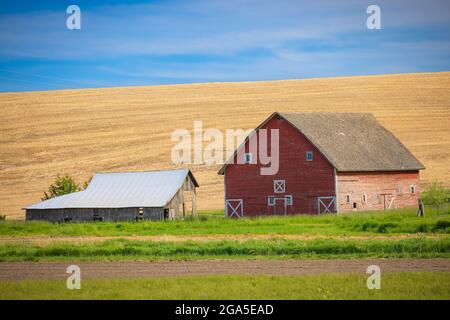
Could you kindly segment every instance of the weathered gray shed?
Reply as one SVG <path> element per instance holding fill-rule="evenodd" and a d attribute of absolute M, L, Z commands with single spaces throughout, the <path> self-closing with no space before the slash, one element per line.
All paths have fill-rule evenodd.
<path fill-rule="evenodd" d="M 102 173 L 94 175 L 89 185 L 85 190 L 49 199 L 26 207 L 26 220 L 44 220 L 54 222 L 85 221 L 121 221 L 177 219 L 185 216 L 189 212 L 193 216 L 196 212 L 196 189 L 199 185 L 190 170 L 185 169 L 122 173 Z"/>

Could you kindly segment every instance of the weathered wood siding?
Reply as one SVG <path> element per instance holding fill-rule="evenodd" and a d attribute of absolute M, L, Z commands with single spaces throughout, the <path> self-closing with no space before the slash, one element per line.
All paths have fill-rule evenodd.
<path fill-rule="evenodd" d="M 196 215 L 196 188 L 193 181 L 187 176 L 182 186 L 172 198 L 170 202 L 164 207 L 169 210 L 169 219 L 178 219 L 185 218 L 187 214 L 192 215 Z M 190 210 L 187 209 L 190 208 Z"/>
<path fill-rule="evenodd" d="M 275 206 L 268 206 L 268 196 L 283 197 L 287 195 L 292 195 L 293 201 L 292 205 L 287 206 L 287 214 L 312 213 L 317 214 L 317 196 L 335 196 L 334 173 L 334 168 L 309 141 L 285 120 L 272 118 L 263 128 L 268 130 L 273 129 L 279 129 L 280 144 L 279 149 L 279 172 L 275 175 L 260 175 L 261 164 L 237 164 L 237 156 L 243 163 L 244 155 L 249 149 L 248 142 L 237 154 L 234 160 L 234 164 L 229 164 L 225 170 L 225 199 L 242 199 L 244 216 L 267 215 L 274 214 Z M 274 180 L 285 180 L 285 193 L 274 193 Z M 306 161 L 306 151 L 313 151 L 313 161 Z M 270 146 L 270 131 L 268 131 L 268 138 Z M 256 162 L 256 155 L 253 155 L 253 161 Z"/>
<path fill-rule="evenodd" d="M 42 220 L 59 223 L 72 221 L 73 222 L 90 222 L 94 221 L 94 216 L 99 218 L 103 221 L 135 221 L 138 216 L 138 208 L 100 208 L 96 209 L 92 208 L 72 208 L 68 209 L 45 209 L 41 210 L 35 209 L 26 209 L 26 220 Z M 163 220 L 163 208 L 144 208 L 144 220 Z"/>

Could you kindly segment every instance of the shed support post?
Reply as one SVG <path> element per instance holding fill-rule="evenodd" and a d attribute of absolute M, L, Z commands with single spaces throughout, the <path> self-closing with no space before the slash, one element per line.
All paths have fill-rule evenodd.
<path fill-rule="evenodd" d="M 191 194 L 191 217 L 195 216 L 194 215 L 194 192 L 192 189 Z"/>
<path fill-rule="evenodd" d="M 186 216 L 185 203 L 185 196 L 183 188 L 181 189 L 180 190 L 180 194 L 182 206 L 182 217 L 184 221 Z"/>
<path fill-rule="evenodd" d="M 192 206 L 192 214 L 195 215 L 197 214 L 196 199 L 196 190 L 194 187 L 192 201 L 193 201 Z"/>

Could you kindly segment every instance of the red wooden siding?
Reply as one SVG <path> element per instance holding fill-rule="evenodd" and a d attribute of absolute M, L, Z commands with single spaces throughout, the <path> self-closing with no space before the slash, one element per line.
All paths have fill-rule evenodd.
<path fill-rule="evenodd" d="M 289 124 L 286 120 L 273 118 L 262 127 L 268 130 L 269 146 L 271 137 L 270 129 L 279 129 L 279 139 L 280 143 L 279 152 L 279 172 L 275 175 L 260 175 L 261 164 L 257 163 L 253 164 L 237 164 L 237 158 L 234 159 L 234 164 L 229 164 L 225 170 L 225 199 L 243 199 L 243 216 L 248 216 L 274 214 L 274 207 L 268 205 L 268 196 L 284 197 L 286 195 L 292 195 L 293 201 L 292 205 L 287 207 L 287 214 L 310 213 L 317 213 L 317 196 L 335 196 L 334 175 L 334 168 L 306 138 L 295 128 Z M 286 185 L 285 193 L 274 193 L 274 180 L 286 180 Z M 236 156 L 242 159 L 248 150 L 248 143 L 245 147 L 241 149 Z M 306 151 L 313 151 L 314 161 L 306 161 Z M 257 161 L 257 155 L 253 155 L 253 162 Z"/>
<path fill-rule="evenodd" d="M 395 207 L 397 208 L 418 206 L 419 193 L 419 171 L 413 171 L 409 172 L 376 172 L 338 173 L 337 180 L 339 212 L 353 211 L 377 210 L 384 210 L 384 200 L 382 194 L 392 194 L 395 198 Z M 345 195 L 350 195 L 350 203 L 346 203 Z M 415 186 L 415 192 L 413 195 L 410 191 L 411 186 Z M 366 194 L 366 203 L 362 202 L 363 194 Z M 353 207 L 353 203 L 356 203 L 356 210 Z"/>

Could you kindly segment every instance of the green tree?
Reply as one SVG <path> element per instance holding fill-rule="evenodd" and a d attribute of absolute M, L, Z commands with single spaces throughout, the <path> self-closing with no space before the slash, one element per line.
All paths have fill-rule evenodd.
<path fill-rule="evenodd" d="M 73 177 L 72 177 L 68 175 L 60 175 L 58 174 L 53 184 L 50 185 L 47 192 L 44 192 L 44 196 L 41 200 L 46 200 L 59 196 L 75 192 L 80 191 L 80 188 L 78 184 Z"/>
<path fill-rule="evenodd" d="M 443 183 L 435 180 L 430 185 L 426 186 L 421 194 L 421 198 L 424 204 L 429 205 L 433 205 L 436 209 L 439 214 L 439 209 L 441 205 L 447 202 L 450 197 L 450 191 L 444 187 Z"/>

